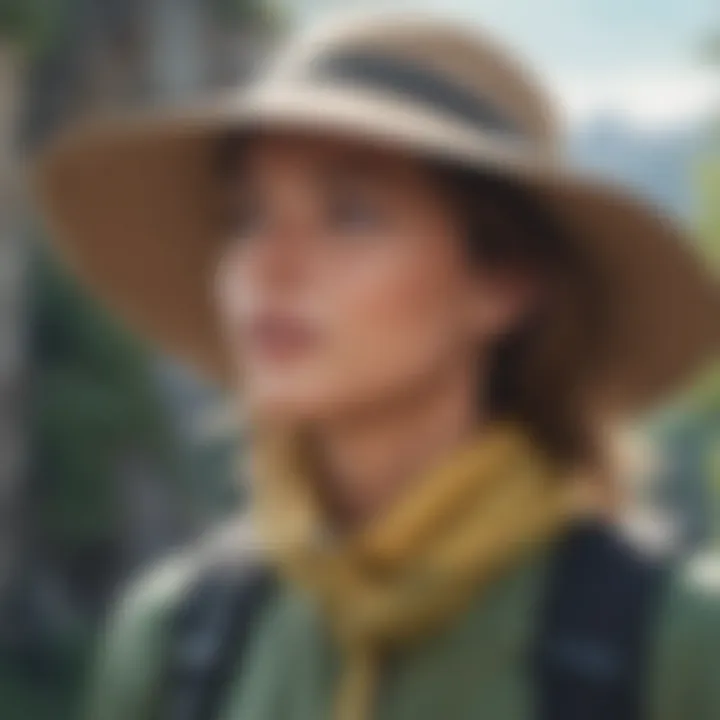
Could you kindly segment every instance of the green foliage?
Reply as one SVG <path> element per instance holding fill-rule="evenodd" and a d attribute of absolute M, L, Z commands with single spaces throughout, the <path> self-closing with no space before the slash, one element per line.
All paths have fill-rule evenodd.
<path fill-rule="evenodd" d="M 211 0 L 212 9 L 216 14 L 221 22 L 242 26 L 246 24 L 250 26 L 261 27 L 270 31 L 283 28 L 285 24 L 285 14 L 276 2 L 265 0 Z"/>
<path fill-rule="evenodd" d="M 59 19 L 64 11 L 78 0 L 0 0 L 0 39 L 17 43 L 28 51 L 33 52 L 48 44 Z"/>
<path fill-rule="evenodd" d="M 717 150 L 704 159 L 699 168 L 698 187 L 700 210 L 698 221 L 698 233 L 703 245 L 703 249 L 707 251 L 712 261 L 717 263 L 720 268 L 720 137 Z"/>
<path fill-rule="evenodd" d="M 23 40 L 31 33 L 37 21 L 35 14 L 35 5 L 32 1 L 12 0 L 0 0 L 0 37 L 7 38 L 14 40 Z"/>
<path fill-rule="evenodd" d="M 112 533 L 116 511 L 116 485 L 119 466 L 129 455 L 138 454 L 151 457 L 168 469 L 172 462 L 172 443 L 152 378 L 150 358 L 137 342 L 110 320 L 56 263 L 44 253 L 40 253 L 35 266 L 35 290 L 31 344 L 36 363 L 34 391 L 35 487 L 39 489 L 39 513 L 44 530 L 66 546 L 75 547 Z"/>
<path fill-rule="evenodd" d="M 0 650 L 0 716 L 5 720 L 76 720 L 83 703 L 82 692 L 83 683 L 79 679 L 87 674 L 88 661 L 91 657 L 95 642 L 89 632 L 73 628 L 61 633 L 49 633 L 53 642 L 41 642 L 24 647 L 22 652 L 8 652 L 6 647 Z"/>
<path fill-rule="evenodd" d="M 716 364 L 706 370 L 680 398 L 661 415 L 656 416 L 650 429 L 659 447 L 670 458 L 672 491 L 677 509 L 697 532 L 696 539 L 708 540 L 711 534 L 720 542 L 720 414 L 720 366 Z M 696 227 L 701 252 L 720 270 L 720 145 L 706 152 L 698 168 L 696 179 L 697 205 L 698 209 Z"/>
<path fill-rule="evenodd" d="M 714 373 L 710 373 L 696 391 L 697 404 L 712 430 L 704 456 L 705 470 L 707 480 L 714 495 L 716 516 L 720 505 L 720 438 L 720 369 L 716 369 Z M 701 212 L 699 228 L 707 252 L 715 266 L 716 270 L 720 271 L 720 152 L 716 152 L 715 156 L 707 159 L 701 168 L 699 187 L 701 195 Z M 715 516 L 714 523 L 716 538 L 720 539 L 720 517 Z"/>

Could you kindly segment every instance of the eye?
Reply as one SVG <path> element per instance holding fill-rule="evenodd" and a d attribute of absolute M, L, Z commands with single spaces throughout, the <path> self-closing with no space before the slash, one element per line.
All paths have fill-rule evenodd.
<path fill-rule="evenodd" d="M 379 201 L 367 195 L 356 192 L 350 192 L 341 194 L 332 199 L 328 210 L 329 220 L 334 230 L 343 235 L 356 235 L 369 233 L 380 229 L 386 221 L 386 214 Z"/>
<path fill-rule="evenodd" d="M 268 211 L 261 202 L 250 198 L 234 202 L 225 212 L 222 225 L 222 236 L 228 243 L 245 243 L 257 238 L 263 233 L 268 224 Z"/>

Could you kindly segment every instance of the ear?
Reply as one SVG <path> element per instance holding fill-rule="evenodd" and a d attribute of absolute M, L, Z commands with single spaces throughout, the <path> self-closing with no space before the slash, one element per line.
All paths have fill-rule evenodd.
<path fill-rule="evenodd" d="M 475 276 L 471 304 L 471 322 L 473 331 L 480 341 L 502 337 L 512 332 L 525 322 L 540 307 L 544 293 L 539 280 L 530 273 L 517 270 L 488 269 L 480 272 Z"/>

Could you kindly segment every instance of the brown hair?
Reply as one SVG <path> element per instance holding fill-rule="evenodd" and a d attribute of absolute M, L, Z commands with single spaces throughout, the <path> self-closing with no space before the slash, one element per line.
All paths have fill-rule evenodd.
<path fill-rule="evenodd" d="M 586 373 L 602 344 L 604 321 L 602 287 L 597 271 L 574 242 L 569 241 L 566 230 L 533 193 L 510 180 L 459 167 L 434 166 L 432 170 L 439 174 L 466 223 L 467 248 L 472 262 L 529 273 L 540 281 L 543 291 L 540 306 L 500 342 L 494 354 L 484 398 L 492 416 L 521 422 L 536 439 L 555 459 L 568 464 L 596 465 L 601 460 L 596 424 L 583 403 L 582 390 L 586 385 Z M 564 348 L 571 345 L 584 348 L 583 361 L 570 361 Z"/>

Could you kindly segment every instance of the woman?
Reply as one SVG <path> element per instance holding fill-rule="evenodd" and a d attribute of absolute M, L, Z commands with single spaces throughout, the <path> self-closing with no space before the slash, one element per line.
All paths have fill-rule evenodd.
<path fill-rule="evenodd" d="M 214 637 L 226 658 L 223 681 L 211 678 L 212 698 L 195 717 L 243 720 L 491 718 L 719 718 L 720 609 L 711 590 L 688 571 L 655 572 L 610 531 L 617 493 L 607 439 L 615 426 L 649 407 L 718 353 L 720 291 L 674 227 L 628 195 L 570 173 L 559 158 L 556 127 L 546 100 L 526 73 L 483 37 L 434 19 L 377 17 L 326 26 L 294 42 L 252 88 L 187 112 L 77 131 L 58 141 L 41 166 L 40 190 L 59 237 L 79 271 L 129 320 L 153 338 L 235 387 L 251 420 L 254 504 L 264 562 L 279 579 L 252 616 L 245 639 Z M 170 718 L 165 701 L 177 618 L 199 563 L 183 559 L 138 585 L 123 604 L 108 640 L 93 718 Z M 188 698 L 172 717 L 191 717 Z"/>

